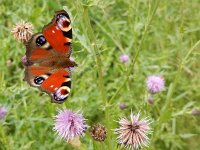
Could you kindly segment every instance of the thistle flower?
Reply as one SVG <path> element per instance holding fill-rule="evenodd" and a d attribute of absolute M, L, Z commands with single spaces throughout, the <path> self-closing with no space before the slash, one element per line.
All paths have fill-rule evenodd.
<path fill-rule="evenodd" d="M 24 55 L 21 60 L 24 66 L 25 64 L 25 66 L 28 65 L 28 63 L 26 55 Z"/>
<path fill-rule="evenodd" d="M 130 120 L 129 120 L 126 118 L 121 118 L 118 122 L 120 126 L 120 127 L 114 130 L 116 135 L 118 135 L 117 140 L 118 144 L 132 149 L 136 149 L 141 148 L 144 146 L 148 146 L 149 142 L 149 139 L 147 135 L 151 133 L 151 129 L 149 125 L 150 125 L 150 120 L 146 118 L 140 119 L 139 120 L 140 115 L 139 113 L 136 115 L 135 115 L 131 112 L 130 118 L 132 119 Z"/>
<path fill-rule="evenodd" d="M 148 92 L 152 93 L 153 94 L 157 93 L 164 90 L 165 86 L 165 82 L 163 77 L 162 79 L 162 77 L 153 75 L 154 76 L 149 76 L 146 81 L 147 88 Z"/>
<path fill-rule="evenodd" d="M 94 140 L 99 141 L 100 141 L 100 142 L 105 140 L 106 138 L 106 133 L 107 135 L 106 129 L 103 125 L 99 124 L 95 124 L 97 125 L 93 125 L 91 128 L 91 129 L 90 133 Z"/>
<path fill-rule="evenodd" d="M 7 112 L 7 109 L 5 107 L 1 106 L 0 107 L 0 119 L 2 119 L 6 116 Z"/>
<path fill-rule="evenodd" d="M 120 62 L 125 63 L 129 61 L 129 56 L 126 54 L 122 54 L 124 55 L 121 55 L 119 59 L 120 59 Z"/>
<path fill-rule="evenodd" d="M 58 134 L 59 138 L 64 139 L 68 142 L 70 141 L 68 140 L 73 140 L 73 139 L 82 135 L 85 131 L 87 127 L 86 122 L 85 124 L 85 119 L 82 114 L 81 114 L 78 112 L 73 112 L 70 110 L 65 109 L 63 110 L 59 110 L 59 112 L 55 117 L 55 122 L 53 130 Z"/>
<path fill-rule="evenodd" d="M 14 37 L 20 42 L 25 43 L 30 39 L 33 33 L 33 25 L 30 23 L 24 21 L 20 21 L 22 22 L 17 23 L 15 27 L 13 27 L 13 30 L 12 28 L 11 33 L 13 33 Z"/>
<path fill-rule="evenodd" d="M 122 110 L 128 107 L 127 106 L 125 103 L 121 102 L 119 106 L 120 109 Z"/>

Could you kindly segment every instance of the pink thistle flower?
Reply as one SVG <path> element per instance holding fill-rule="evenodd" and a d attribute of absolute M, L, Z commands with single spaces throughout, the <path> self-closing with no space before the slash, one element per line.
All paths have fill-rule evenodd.
<path fill-rule="evenodd" d="M 123 110 L 127 108 L 127 105 L 123 102 L 122 101 L 119 105 L 119 107 L 122 111 Z"/>
<path fill-rule="evenodd" d="M 129 61 L 129 56 L 126 54 L 122 54 L 124 55 L 121 55 L 119 59 L 120 59 L 120 62 L 125 63 Z"/>
<path fill-rule="evenodd" d="M 65 109 L 63 110 L 59 110 L 59 112 L 55 117 L 55 122 L 53 130 L 56 131 L 56 132 L 61 139 L 65 139 L 68 142 L 73 139 L 82 135 L 85 131 L 88 126 L 87 126 L 85 122 L 85 117 L 84 119 L 83 115 L 78 112 L 73 112 L 70 110 Z"/>
<path fill-rule="evenodd" d="M 134 115 L 131 111 L 130 119 L 132 120 L 128 120 L 127 118 L 121 118 L 118 122 L 120 126 L 120 127 L 114 130 L 116 135 L 118 135 L 117 140 L 118 144 L 122 145 L 122 146 L 134 149 L 142 148 L 143 146 L 147 147 L 149 143 L 149 139 L 147 135 L 151 133 L 150 123 L 151 123 L 149 119 L 145 118 L 141 119 L 139 119 L 140 115 L 139 113 L 136 115 Z"/>
<path fill-rule="evenodd" d="M 23 65 L 27 66 L 28 64 L 27 58 L 25 54 L 21 59 L 21 60 L 23 64 Z"/>
<path fill-rule="evenodd" d="M 151 75 L 153 76 L 149 76 L 146 81 L 147 88 L 149 92 L 153 94 L 163 91 L 165 88 L 165 82 L 163 77 L 159 76 Z"/>
<path fill-rule="evenodd" d="M 5 107 L 1 106 L 0 107 L 0 119 L 2 119 L 6 116 L 7 112 L 7 109 Z"/>

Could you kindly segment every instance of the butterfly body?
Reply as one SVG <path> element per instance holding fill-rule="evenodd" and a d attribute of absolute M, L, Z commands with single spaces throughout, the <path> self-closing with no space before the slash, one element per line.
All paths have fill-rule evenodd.
<path fill-rule="evenodd" d="M 26 52 L 27 64 L 25 67 L 25 79 L 31 86 L 36 87 L 49 94 L 52 98 L 52 102 L 58 103 L 62 103 L 66 100 L 69 95 L 71 88 L 71 74 L 69 68 L 78 65 L 74 61 L 70 60 L 70 56 L 72 49 L 72 34 L 71 21 L 66 11 L 62 10 L 57 12 L 51 22 L 43 28 L 42 32 L 34 34 L 31 39 L 27 42 L 26 47 Z"/>

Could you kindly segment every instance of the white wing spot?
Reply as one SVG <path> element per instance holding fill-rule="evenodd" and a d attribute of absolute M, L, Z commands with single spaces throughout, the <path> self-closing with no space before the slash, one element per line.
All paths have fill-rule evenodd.
<path fill-rule="evenodd" d="M 59 30 L 59 28 L 60 27 L 56 26 L 56 30 Z"/>

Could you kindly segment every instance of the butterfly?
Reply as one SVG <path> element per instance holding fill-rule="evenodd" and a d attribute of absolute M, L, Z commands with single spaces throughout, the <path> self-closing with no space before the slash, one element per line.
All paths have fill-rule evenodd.
<path fill-rule="evenodd" d="M 24 80 L 28 82 L 31 86 L 36 87 L 45 92 L 51 96 L 51 101 L 54 103 L 62 103 L 68 98 L 71 88 L 71 78 L 70 67 L 77 66 L 76 62 L 70 60 L 70 56 L 72 51 L 72 32 L 71 21 L 69 16 L 67 12 L 62 10 L 56 12 L 53 18 L 50 23 L 44 26 L 41 32 L 34 34 L 26 44 L 26 53 L 27 65 L 25 65 L 25 75 Z"/>

